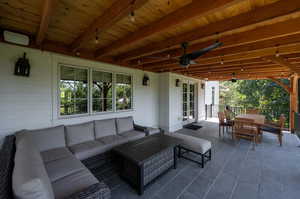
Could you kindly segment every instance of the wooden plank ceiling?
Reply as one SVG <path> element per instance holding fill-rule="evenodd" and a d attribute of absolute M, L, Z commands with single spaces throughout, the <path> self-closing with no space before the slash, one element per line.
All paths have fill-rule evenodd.
<path fill-rule="evenodd" d="M 102 61 L 153 72 L 173 72 L 201 79 L 218 80 L 227 80 L 233 77 L 243 79 L 286 78 L 300 71 L 300 1 L 290 0 L 151 0 L 45 0 L 32 0 L 28 1 L 16 0 L 0 0 L 0 30 L 10 30 L 27 34 L 32 38 L 31 47 L 94 60 Z M 189 42 L 187 52 L 192 52 L 208 46 L 216 41 L 222 41 L 222 46 L 202 56 L 196 60 L 197 64 L 184 68 L 178 64 L 178 59 L 183 52 L 180 43 Z"/>

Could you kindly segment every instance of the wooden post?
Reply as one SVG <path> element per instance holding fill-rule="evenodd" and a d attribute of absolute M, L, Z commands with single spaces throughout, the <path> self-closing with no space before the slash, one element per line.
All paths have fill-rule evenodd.
<path fill-rule="evenodd" d="M 291 133 L 294 133 L 295 122 L 294 121 L 294 115 L 297 111 L 298 113 L 298 75 L 295 75 L 291 77 L 290 82 L 290 86 L 292 90 L 292 92 L 290 94 L 290 129 Z"/>

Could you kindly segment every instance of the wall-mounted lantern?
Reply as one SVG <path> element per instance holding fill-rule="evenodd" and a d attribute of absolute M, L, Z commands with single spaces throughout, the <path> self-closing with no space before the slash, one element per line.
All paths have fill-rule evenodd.
<path fill-rule="evenodd" d="M 201 89 L 204 89 L 205 88 L 205 84 L 203 83 L 201 83 Z"/>
<path fill-rule="evenodd" d="M 176 79 L 175 84 L 176 87 L 180 87 L 180 83 L 181 83 L 180 79 Z"/>
<path fill-rule="evenodd" d="M 144 86 L 149 86 L 150 82 L 150 80 L 147 74 L 144 74 L 143 80 L 142 83 Z"/>
<path fill-rule="evenodd" d="M 23 57 L 19 58 L 15 65 L 15 69 L 14 74 L 18 76 L 22 76 L 29 77 L 30 73 L 30 66 L 29 61 L 26 57 L 26 52 L 25 54 L 24 52 Z"/>

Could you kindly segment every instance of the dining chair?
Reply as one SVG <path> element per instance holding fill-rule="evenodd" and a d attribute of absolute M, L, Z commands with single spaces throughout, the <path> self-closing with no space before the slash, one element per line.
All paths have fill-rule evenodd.
<path fill-rule="evenodd" d="M 247 109 L 246 112 L 246 114 L 260 114 L 260 111 L 257 109 Z"/>
<path fill-rule="evenodd" d="M 284 115 L 285 114 L 281 114 L 279 119 L 277 123 L 273 123 L 269 122 L 265 124 L 261 127 L 262 132 L 267 132 L 277 135 L 278 137 L 279 143 L 281 147 L 282 145 L 282 141 L 283 133 L 282 133 L 286 119 Z"/>
<path fill-rule="evenodd" d="M 233 134 L 234 140 L 239 139 L 245 139 L 250 140 L 253 144 L 253 150 L 255 150 L 255 145 L 258 143 L 259 139 L 259 130 L 257 125 L 255 124 L 253 119 L 236 118 L 234 122 L 234 129 Z"/>
<path fill-rule="evenodd" d="M 228 128 L 232 127 L 232 123 L 226 120 L 226 116 L 224 112 L 218 112 L 219 124 L 219 138 L 221 135 L 221 129 L 222 131 L 223 136 L 224 136 L 225 128 L 227 133 L 228 132 Z"/>

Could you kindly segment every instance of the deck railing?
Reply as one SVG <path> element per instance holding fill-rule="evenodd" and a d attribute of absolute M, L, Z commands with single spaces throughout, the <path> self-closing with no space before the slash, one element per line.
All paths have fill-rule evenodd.
<path fill-rule="evenodd" d="M 278 121 L 279 118 L 281 114 L 284 114 L 286 118 L 285 127 L 288 128 L 289 126 L 289 112 L 278 111 L 270 109 L 258 109 L 260 113 L 260 114 L 265 115 L 267 121 L 271 121 L 274 122 Z M 210 104 L 211 105 L 206 105 L 205 108 L 206 118 L 218 117 L 218 112 L 223 112 L 225 109 L 226 105 L 221 105 L 223 104 L 218 105 L 214 105 Z M 230 106 L 231 111 L 236 115 L 245 114 L 247 109 L 247 108 L 240 106 Z"/>

